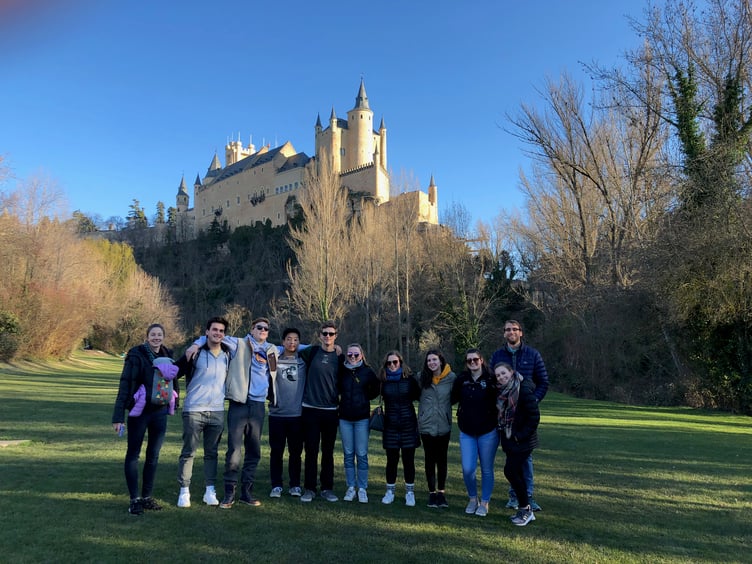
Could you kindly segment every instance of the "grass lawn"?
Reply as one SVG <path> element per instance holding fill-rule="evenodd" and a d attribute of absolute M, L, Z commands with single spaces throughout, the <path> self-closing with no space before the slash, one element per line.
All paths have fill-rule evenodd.
<path fill-rule="evenodd" d="M 177 461 L 181 445 L 181 419 L 170 417 L 154 493 L 166 508 L 137 517 L 130 516 L 122 467 L 126 440 L 115 436 L 110 421 L 122 360 L 97 353 L 79 353 L 67 363 L 0 365 L 0 441 L 25 441 L 0 448 L 0 562 L 115 562 L 138 561 L 339 563 L 446 562 L 752 562 L 752 418 L 680 408 L 647 408 L 580 400 L 550 392 L 542 404 L 541 448 L 535 452 L 536 500 L 544 509 L 528 527 L 514 527 L 508 519 L 502 451 L 497 457 L 496 486 L 488 518 L 466 516 L 456 428 L 450 445 L 449 510 L 428 509 L 421 450 L 417 453 L 417 507 L 404 507 L 404 488 L 398 483 L 398 501 L 390 506 L 382 505 L 385 460 L 378 433 L 371 437 L 370 503 L 328 503 L 319 499 L 306 505 L 293 498 L 269 499 L 268 447 L 265 441 L 255 489 L 262 500 L 262 507 L 236 506 L 227 511 L 201 505 L 203 481 L 200 451 L 194 466 L 193 508 L 177 509 Z M 345 488 L 338 443 L 335 474 L 336 491 L 341 497 Z M 221 475 L 225 442 L 224 437 L 220 460 Z"/>

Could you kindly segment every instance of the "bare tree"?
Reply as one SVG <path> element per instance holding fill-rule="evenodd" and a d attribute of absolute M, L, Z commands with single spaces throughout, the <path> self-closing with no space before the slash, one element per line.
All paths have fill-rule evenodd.
<path fill-rule="evenodd" d="M 300 199 L 304 223 L 299 227 L 292 227 L 290 233 L 290 243 L 296 255 L 297 265 L 288 264 L 290 283 L 288 296 L 294 307 L 303 317 L 323 321 L 330 319 L 341 320 L 348 308 L 352 290 L 352 284 L 345 267 L 350 247 L 350 236 L 348 224 L 347 192 L 341 187 L 338 175 L 325 163 L 318 163 L 317 170 L 308 171 Z"/>

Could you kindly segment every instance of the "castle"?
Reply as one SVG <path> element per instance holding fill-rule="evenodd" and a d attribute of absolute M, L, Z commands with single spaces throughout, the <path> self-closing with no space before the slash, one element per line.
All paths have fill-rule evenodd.
<path fill-rule="evenodd" d="M 347 112 L 347 119 L 338 118 L 333 108 L 326 128 L 318 115 L 315 127 L 315 158 L 296 151 L 289 141 L 273 149 L 268 144 L 257 150 L 253 144 L 244 147 L 240 140 L 229 142 L 225 148 L 225 164 L 223 168 L 216 153 L 203 179 L 197 174 L 193 189 L 193 208 L 189 207 L 189 196 L 184 177 L 180 183 L 176 198 L 177 222 L 182 239 L 192 239 L 201 230 L 206 231 L 214 220 L 227 223 L 230 228 L 269 221 L 274 226 L 284 225 L 295 212 L 296 195 L 303 187 L 306 175 L 318 162 L 331 162 L 333 169 L 339 176 L 342 186 L 350 192 L 372 200 L 379 205 L 401 198 L 416 200 L 420 223 L 438 224 L 437 188 L 432 175 L 427 193 L 420 191 L 407 192 L 395 197 L 390 197 L 390 181 L 387 165 L 387 131 L 383 118 L 377 131 L 373 129 L 373 113 L 370 108 L 363 80 L 361 81 L 354 108 Z"/>

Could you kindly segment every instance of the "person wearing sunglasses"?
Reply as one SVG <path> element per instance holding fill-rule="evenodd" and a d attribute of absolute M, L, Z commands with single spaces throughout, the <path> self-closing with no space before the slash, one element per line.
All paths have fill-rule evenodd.
<path fill-rule="evenodd" d="M 345 362 L 339 366 L 338 385 L 340 393 L 339 410 L 339 429 L 343 452 L 343 459 L 347 489 L 343 499 L 352 502 L 356 496 L 361 503 L 367 503 L 368 473 L 369 469 L 368 456 L 370 401 L 379 395 L 380 383 L 373 369 L 367 364 L 361 345 L 357 343 L 347 345 Z"/>
<path fill-rule="evenodd" d="M 227 417 L 228 446 L 225 461 L 224 484 L 224 496 L 218 507 L 229 510 L 235 502 L 238 479 L 241 483 L 239 502 L 251 506 L 258 506 L 262 504 L 253 494 L 256 470 L 261 457 L 261 437 L 265 416 L 265 403 L 269 392 L 270 382 L 276 379 L 278 347 L 268 342 L 269 328 L 269 318 L 259 317 L 253 320 L 250 333 L 242 339 L 226 335 L 222 341 L 230 348 L 231 358 L 225 383 L 225 395 L 229 402 Z M 186 351 L 187 355 L 205 343 L 207 339 L 203 335 Z M 245 451 L 241 471 L 241 451 L 244 447 Z"/>
<path fill-rule="evenodd" d="M 339 423 L 338 412 L 339 397 L 338 384 L 338 373 L 340 364 L 344 361 L 344 355 L 338 352 L 335 344 L 337 333 L 336 325 L 331 320 L 322 324 L 319 335 L 321 345 L 316 345 L 301 351 L 300 355 L 307 367 L 307 375 L 302 404 L 305 460 L 304 465 L 304 493 L 301 497 L 301 502 L 308 503 L 316 497 L 318 480 L 320 480 L 322 498 L 330 502 L 336 502 L 339 498 L 333 493 L 334 471 L 334 450 Z M 319 449 L 321 449 L 321 475 L 317 477 L 318 467 Z"/>
<path fill-rule="evenodd" d="M 382 504 L 392 504 L 395 498 L 396 482 L 399 461 L 401 456 L 406 489 L 405 505 L 414 507 L 416 502 L 414 493 L 415 473 L 415 464 L 414 460 L 416 448 L 420 445 L 417 418 L 413 402 L 420 397 L 420 386 L 408 367 L 404 363 L 400 352 L 392 350 L 386 356 L 378 376 L 382 383 L 382 393 L 385 414 L 382 444 L 387 456 L 386 473 L 386 492 L 382 499 Z"/>
<path fill-rule="evenodd" d="M 539 351 L 523 342 L 524 333 L 522 324 L 518 321 L 510 319 L 504 322 L 504 344 L 491 356 L 491 366 L 495 366 L 501 362 L 507 363 L 524 378 L 532 381 L 534 385 L 534 395 L 538 402 L 542 401 L 546 394 L 549 386 L 549 380 L 545 364 Z M 534 487 L 533 459 L 531 454 L 525 462 L 524 471 L 528 497 L 533 511 L 541 511 L 540 507 L 533 498 Z M 519 505 L 514 489 L 510 487 L 509 492 L 509 499 L 505 507 L 517 509 Z"/>
<path fill-rule="evenodd" d="M 447 458 L 452 422 L 451 392 L 456 376 L 440 351 L 432 348 L 426 354 L 423 368 L 420 374 L 421 393 L 418 408 L 418 419 L 421 441 L 424 450 L 425 466 L 425 473 L 429 491 L 428 508 L 447 508 L 448 504 L 445 493 L 445 487 L 448 470 Z"/>
<path fill-rule="evenodd" d="M 498 419 L 496 404 L 497 388 L 495 378 L 486 365 L 479 349 L 472 348 L 467 350 L 465 355 L 466 367 L 456 380 L 452 390 L 452 403 L 458 403 L 457 417 L 460 433 L 459 437 L 463 477 L 469 498 L 465 513 L 485 517 L 488 513 L 490 500 L 494 484 L 494 463 L 499 441 L 497 429 Z M 479 459 L 481 470 L 481 494 L 479 498 L 476 475 Z"/>

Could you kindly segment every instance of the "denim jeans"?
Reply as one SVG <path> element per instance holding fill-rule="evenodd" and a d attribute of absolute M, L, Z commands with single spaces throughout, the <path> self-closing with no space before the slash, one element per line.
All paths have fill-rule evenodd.
<path fill-rule="evenodd" d="M 160 451 L 165 437 L 167 422 L 167 407 L 152 409 L 148 405 L 142 414 L 136 417 L 128 417 L 127 430 L 127 450 L 124 463 L 124 471 L 129 494 L 132 499 L 138 497 L 138 462 L 142 445 L 147 431 L 148 435 L 147 446 L 143 470 L 143 479 L 141 493 L 141 497 L 148 497 L 152 495 Z"/>
<path fill-rule="evenodd" d="M 255 480 L 255 472 L 261 457 L 261 435 L 263 428 L 265 413 L 265 402 L 253 401 L 249 400 L 244 404 L 230 400 L 227 417 L 228 437 L 228 449 L 226 455 L 224 478 L 225 485 L 237 485 L 241 458 L 241 446 L 245 448 L 241 477 L 241 484 L 252 487 Z"/>
<path fill-rule="evenodd" d="M 367 489 L 368 485 L 368 472 L 369 468 L 368 457 L 369 427 L 369 418 L 356 421 L 350 421 L 339 419 L 340 436 L 344 454 L 343 458 L 346 482 L 346 486 Z M 357 459 L 357 479 L 356 476 L 356 457 Z"/>
<path fill-rule="evenodd" d="M 303 438 L 302 417 L 281 417 L 269 415 L 270 472 L 271 487 L 283 487 L 283 464 L 285 445 L 287 445 L 288 453 L 288 469 L 289 487 L 300 487 L 302 462 Z"/>
<path fill-rule="evenodd" d="M 218 449 L 224 429 L 224 411 L 207 411 L 187 412 L 183 411 L 182 415 L 183 423 L 183 446 L 179 459 L 178 481 L 181 487 L 190 487 L 194 458 L 202 434 L 203 436 L 203 444 L 204 478 L 206 486 L 214 486 L 217 478 L 217 471 Z"/>
<path fill-rule="evenodd" d="M 523 471 L 527 494 L 529 500 L 533 499 L 534 484 L 533 469 L 533 458 L 531 453 L 524 462 Z M 517 500 L 517 496 L 513 488 L 510 485 L 509 492 L 509 496 L 510 500 Z"/>
<path fill-rule="evenodd" d="M 334 449 L 339 421 L 337 410 L 328 410 L 308 407 L 304 406 L 302 414 L 303 419 L 305 460 L 304 465 L 304 489 L 317 491 L 317 476 L 319 448 L 321 449 L 321 461 L 320 482 L 322 490 L 332 490 L 334 478 Z"/>
<path fill-rule="evenodd" d="M 477 490 L 476 471 L 479 458 L 481 469 L 481 501 L 486 502 L 490 501 L 494 483 L 494 462 L 499 442 L 498 431 L 494 429 L 488 433 L 478 436 L 469 435 L 460 431 L 460 440 L 461 458 L 463 477 L 469 498 L 477 497 Z"/>

